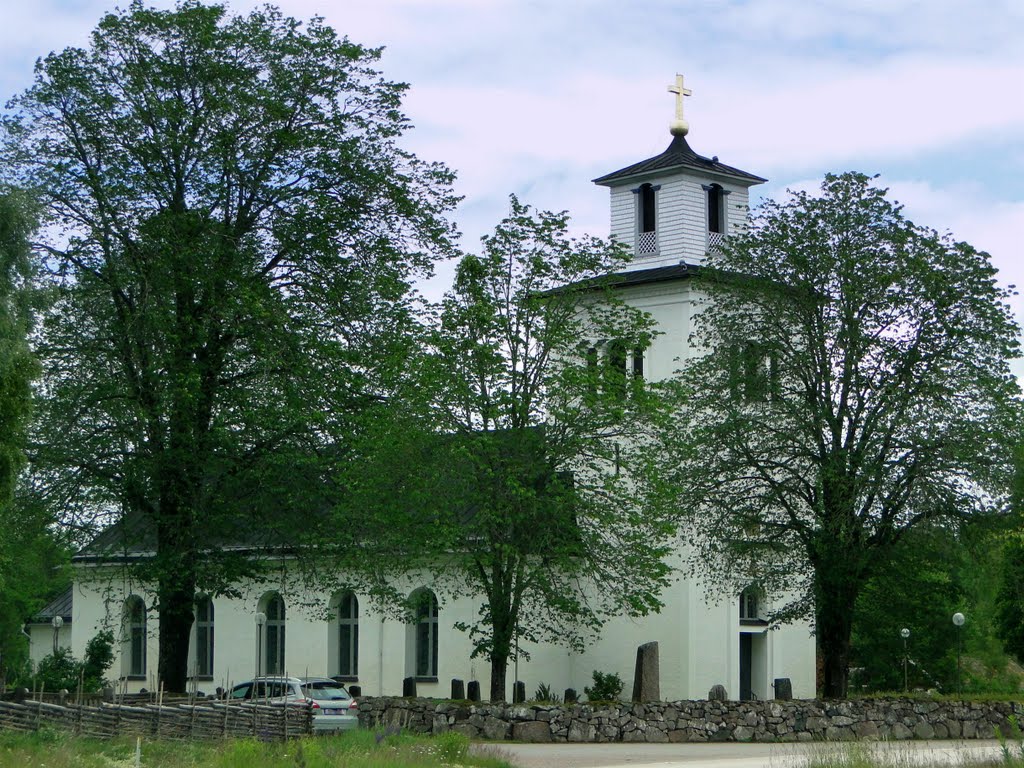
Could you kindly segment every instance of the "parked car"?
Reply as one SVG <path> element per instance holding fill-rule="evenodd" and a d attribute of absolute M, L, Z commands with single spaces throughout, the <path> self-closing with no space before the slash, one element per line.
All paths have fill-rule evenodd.
<path fill-rule="evenodd" d="M 227 694 L 228 701 L 250 701 L 274 705 L 311 706 L 313 711 L 313 730 L 318 733 L 354 729 L 358 727 L 358 705 L 344 687 L 331 679 L 315 677 L 303 678 L 267 676 L 235 685 Z"/>

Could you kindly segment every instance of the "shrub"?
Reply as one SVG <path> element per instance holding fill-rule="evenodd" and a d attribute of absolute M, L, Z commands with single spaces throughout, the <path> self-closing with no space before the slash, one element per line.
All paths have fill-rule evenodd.
<path fill-rule="evenodd" d="M 61 648 L 43 658 L 34 673 L 18 681 L 17 685 L 50 691 L 65 689 L 73 693 L 77 691 L 81 679 L 83 692 L 97 692 L 104 686 L 103 676 L 112 663 L 114 634 L 108 630 L 100 632 L 87 643 L 84 661 L 75 660 L 69 648 Z"/>
<path fill-rule="evenodd" d="M 559 696 L 555 693 L 554 693 L 549 685 L 545 683 L 540 683 L 534 695 L 534 700 L 541 702 L 551 702 L 556 703 L 560 702 Z"/>
<path fill-rule="evenodd" d="M 113 653 L 114 635 L 111 630 L 105 630 L 98 633 L 88 641 L 85 651 L 85 657 L 82 664 L 83 686 L 86 691 L 99 691 L 104 685 L 104 675 L 113 663 Z"/>
<path fill-rule="evenodd" d="M 623 687 L 623 683 L 620 677 L 615 673 L 603 673 L 595 669 L 592 674 L 594 685 L 591 687 L 585 687 L 584 692 L 589 702 L 602 701 L 617 701 Z"/>

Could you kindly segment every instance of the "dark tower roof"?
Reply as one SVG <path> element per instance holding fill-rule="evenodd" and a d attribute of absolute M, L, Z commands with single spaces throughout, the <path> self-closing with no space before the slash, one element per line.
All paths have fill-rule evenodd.
<path fill-rule="evenodd" d="M 676 135 L 666 150 L 661 154 L 597 178 L 592 181 L 600 185 L 610 186 L 616 182 L 635 176 L 678 168 L 687 168 L 707 172 L 712 172 L 745 180 L 752 184 L 764 183 L 766 179 L 719 162 L 717 157 L 708 158 L 698 154 L 691 149 L 683 135 Z"/>

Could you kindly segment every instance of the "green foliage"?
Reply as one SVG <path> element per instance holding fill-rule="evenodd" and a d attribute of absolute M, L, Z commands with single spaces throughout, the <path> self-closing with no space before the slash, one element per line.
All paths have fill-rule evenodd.
<path fill-rule="evenodd" d="M 617 701 L 622 690 L 623 683 L 619 675 L 615 673 L 604 673 L 594 669 L 592 674 L 593 680 L 593 686 L 584 686 L 584 692 L 589 702 L 612 702 Z"/>
<path fill-rule="evenodd" d="M 659 609 L 658 593 L 669 577 L 664 558 L 673 534 L 674 507 L 658 508 L 635 469 L 640 441 L 655 408 L 643 380 L 618 367 L 592 365 L 587 347 L 616 338 L 629 350 L 645 348 L 653 332 L 651 318 L 617 299 L 606 276 L 623 268 L 625 256 L 618 246 L 593 238 L 574 239 L 569 235 L 567 214 L 535 211 L 512 197 L 509 214 L 482 243 L 481 254 L 465 256 L 458 265 L 454 286 L 427 320 L 423 354 L 408 360 L 408 386 L 366 436 L 364 461 L 347 460 L 349 495 L 337 528 L 350 528 L 355 517 L 371 531 L 355 550 L 355 566 L 389 572 L 382 564 L 430 573 L 435 588 L 481 598 L 477 619 L 456 626 L 470 634 L 474 652 L 491 662 L 491 700 L 504 700 L 507 663 L 520 651 L 520 642 L 559 642 L 578 649 L 611 616 L 640 616 Z"/>
<path fill-rule="evenodd" d="M 291 740 L 286 743 L 267 743 L 246 739 L 233 739 L 220 742 L 183 742 L 179 740 L 154 740 L 143 737 L 141 744 L 142 765 L 158 765 L 164 768 L 278 768 L 282 766 L 302 766 L 306 768 L 332 768 L 336 766 L 358 766 L 362 768 L 429 768 L 440 765 L 460 765 L 466 768 L 513 768 L 509 762 L 493 755 L 470 752 L 465 737 L 452 733 L 437 737 L 406 737 L 399 741 L 377 744 L 369 731 L 354 731 L 327 738 Z M 72 736 L 62 731 L 44 731 L 29 734 L 12 731 L 0 731 L 0 749 L 5 765 L 45 765 L 49 768 L 108 768 L 112 765 L 134 765 L 136 737 L 99 740 Z"/>
<path fill-rule="evenodd" d="M 0 184 L 0 530 L 4 531 L 0 539 L 0 681 L 12 670 L 24 663 L 28 651 L 20 631 L 21 625 L 42 603 L 54 578 L 47 568 L 57 565 L 56 545 L 45 524 L 15 497 L 16 486 L 25 464 L 25 452 L 32 409 L 32 385 L 39 367 L 29 348 L 28 340 L 37 296 L 34 283 L 36 265 L 28 240 L 36 226 L 35 206 L 26 194 Z"/>
<path fill-rule="evenodd" d="M 75 694 L 81 684 L 81 690 L 86 693 L 99 692 L 105 684 L 104 675 L 113 662 L 113 647 L 114 637 L 111 631 L 105 630 L 98 633 L 87 643 L 84 660 L 76 660 L 68 647 L 63 647 L 43 658 L 34 671 L 26 673 L 13 684 L 36 690 L 57 691 L 63 689 Z"/>
<path fill-rule="evenodd" d="M 37 373 L 37 365 L 28 348 L 28 335 L 31 325 L 31 278 L 34 269 L 28 239 L 35 226 L 33 212 L 26 197 L 16 192 L 0 188 L 0 516 L 12 499 L 17 475 L 24 463 L 24 451 L 31 406 L 31 384 Z M 3 578 L 7 570 L 0 559 L 0 591 L 4 589 Z"/>
<path fill-rule="evenodd" d="M 996 728 L 996 735 L 999 742 L 1004 765 L 1011 766 L 1017 766 L 1024 765 L 1024 740 L 1016 716 L 1012 714 L 1007 717 L 1008 723 L 1007 733 L 1003 733 L 1001 729 Z"/>
<path fill-rule="evenodd" d="M 104 682 L 104 675 L 113 663 L 113 654 L 114 636 L 112 630 L 102 630 L 90 639 L 86 644 L 85 655 L 82 665 L 82 670 L 85 690 L 97 690 L 101 688 Z"/>
<path fill-rule="evenodd" d="M 950 617 L 963 606 L 964 593 L 956 578 L 962 553 L 955 532 L 944 526 L 927 526 L 908 532 L 900 544 L 892 549 L 859 594 L 854 614 L 850 666 L 861 670 L 851 682 L 860 690 L 902 691 L 904 684 L 904 641 L 899 632 L 905 627 L 911 631 L 906 644 L 908 660 L 907 675 L 909 688 L 939 689 L 945 692 L 955 690 L 955 630 Z"/>
<path fill-rule="evenodd" d="M 93 551 L 156 550 L 134 575 L 154 586 L 160 608 L 158 674 L 169 690 L 185 690 L 188 642 L 196 591 L 219 594 L 258 570 L 259 552 L 295 543 L 297 528 L 312 527 L 308 510 L 327 508 L 326 456 L 342 452 L 365 405 L 380 401 L 405 352 L 412 281 L 450 252 L 451 173 L 441 165 L 422 162 L 400 146 L 409 124 L 399 109 L 405 85 L 387 81 L 373 68 L 381 53 L 341 38 L 318 17 L 302 24 L 270 6 L 233 17 L 221 6 L 181 0 L 169 11 L 132 3 L 103 17 L 87 47 L 53 52 L 38 63 L 34 85 L 14 100 L 3 122 L 0 177 L 23 180 L 39 193 L 48 227 L 42 232 L 56 302 L 38 338 L 48 397 L 41 411 L 34 471 L 50 505 L 84 535 L 109 522 L 111 509 L 121 516 Z"/>
<path fill-rule="evenodd" d="M 10 679 L 20 674 L 29 665 L 27 639 L 22 633 L 22 626 L 67 586 L 69 575 L 67 568 L 69 549 L 63 533 L 56 528 L 52 514 L 40 501 L 39 494 L 27 484 L 22 484 L 10 505 L 0 505 L 0 570 L 0 679 Z"/>
<path fill-rule="evenodd" d="M 78 689 L 79 677 L 81 670 L 81 664 L 75 660 L 69 648 L 63 647 L 41 659 L 33 677 L 36 688 L 52 692 L 63 689 L 73 692 Z"/>
<path fill-rule="evenodd" d="M 796 193 L 784 201 L 763 203 L 747 235 L 735 237 L 709 262 L 702 285 L 707 297 L 694 320 L 693 346 L 712 351 L 686 361 L 682 374 L 665 388 L 676 407 L 661 436 L 667 455 L 655 465 L 691 520 L 694 560 L 737 576 L 737 585 L 756 577 L 770 595 L 795 594 L 793 601 L 775 604 L 773 619 L 812 618 L 824 664 L 824 695 L 845 696 L 853 613 L 861 591 L 908 531 L 924 523 L 1003 507 L 1010 491 L 1012 451 L 1020 428 L 1018 389 L 1007 362 L 1018 353 L 1017 329 L 987 254 L 908 221 L 894 202 L 864 174 L 827 175 L 819 195 Z"/>
<path fill-rule="evenodd" d="M 1018 660 L 1024 661 L 1024 534 L 1016 532 L 1007 539 L 1002 549 L 1002 566 L 997 596 L 997 627 L 998 633 L 1008 651 L 1016 656 Z"/>
<path fill-rule="evenodd" d="M 432 746 L 440 762 L 447 764 L 461 764 L 467 756 L 469 751 L 469 740 L 467 736 L 453 731 L 449 731 L 432 736 Z"/>
<path fill-rule="evenodd" d="M 552 688 L 546 683 L 540 683 L 537 688 L 534 694 L 534 700 L 540 702 L 549 702 L 556 703 L 560 702 L 560 696 L 552 690 Z"/>

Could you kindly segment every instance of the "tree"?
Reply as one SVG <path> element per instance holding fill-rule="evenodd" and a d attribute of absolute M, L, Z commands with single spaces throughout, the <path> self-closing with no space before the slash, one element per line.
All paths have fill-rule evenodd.
<path fill-rule="evenodd" d="M 17 484 L 23 470 L 32 410 L 32 384 L 40 369 L 29 347 L 28 339 L 32 326 L 35 293 L 33 281 L 34 267 L 29 238 L 35 226 L 34 214 L 29 197 L 14 190 L 5 190 L 0 196 L 0 529 L 5 532 L 0 538 L 0 681 L 26 654 L 21 626 L 43 604 L 55 575 L 54 567 L 61 561 L 59 547 L 47 529 L 50 519 L 16 497 Z"/>
<path fill-rule="evenodd" d="M 185 0 L 169 11 L 148 9 L 139 2 L 103 17 L 87 48 L 50 54 L 38 64 L 35 84 L 13 102 L 14 113 L 4 121 L 6 172 L 38 191 L 45 205 L 50 277 L 59 294 L 40 338 L 47 395 L 34 460 L 67 524 L 85 529 L 113 521 L 103 552 L 153 550 L 139 574 L 155 588 L 159 625 L 159 678 L 169 691 L 185 691 L 188 643 L 197 588 L 216 595 L 259 567 L 259 554 L 291 544 L 289 512 L 310 508 L 307 490 L 321 488 L 323 446 L 345 438 L 352 416 L 381 396 L 382 378 L 401 347 L 409 302 L 409 282 L 448 250 L 451 175 L 443 166 L 421 162 L 398 144 L 408 125 L 399 108 L 405 85 L 387 82 L 372 68 L 380 53 L 340 38 L 318 18 L 304 25 L 271 7 L 230 18 L 223 7 Z"/>
<path fill-rule="evenodd" d="M 953 613 L 964 608 L 964 589 L 957 579 L 962 560 L 967 558 L 958 545 L 956 533 L 949 525 L 918 526 L 907 532 L 878 564 L 858 595 L 853 615 L 850 658 L 852 667 L 863 670 L 855 679 L 860 685 L 874 691 L 898 691 L 904 688 L 904 647 L 908 651 L 907 682 L 910 688 L 937 688 L 947 692 L 955 689 L 955 628 L 951 621 Z M 906 627 L 911 634 L 906 643 L 899 633 Z M 977 623 L 974 609 L 970 611 L 973 626 Z"/>
<path fill-rule="evenodd" d="M 38 372 L 38 366 L 29 349 L 28 340 L 32 319 L 30 282 L 33 264 L 28 239 L 34 227 L 32 215 L 25 196 L 9 190 L 0 195 L 0 515 L 12 500 L 18 474 L 23 466 L 32 399 L 31 385 Z"/>
<path fill-rule="evenodd" d="M 996 617 L 997 631 L 1007 650 L 1019 660 L 1024 659 L 1024 537 L 1019 531 L 1008 536 L 1003 548 L 1003 566 L 1001 571 L 996 604 Z"/>
<path fill-rule="evenodd" d="M 640 616 L 659 609 L 658 592 L 667 582 L 669 568 L 662 562 L 673 532 L 672 515 L 649 504 L 631 469 L 651 406 L 643 380 L 626 369 L 625 351 L 643 350 L 652 335 L 651 318 L 617 300 L 608 277 L 625 264 L 621 250 L 597 239 L 569 237 L 566 215 L 535 211 L 512 197 L 509 214 L 482 243 L 482 253 L 463 257 L 412 379 L 405 412 L 397 411 L 393 429 L 374 435 L 366 463 L 353 463 L 350 503 L 376 532 L 359 550 L 359 558 L 375 567 L 386 561 L 409 571 L 430 573 L 438 586 L 455 594 L 480 596 L 479 619 L 459 625 L 473 640 L 474 654 L 490 661 L 490 698 L 504 701 L 507 663 L 521 653 L 520 642 L 561 642 L 576 648 L 610 616 Z M 609 352 L 598 359 L 598 341 L 607 339 Z"/>
<path fill-rule="evenodd" d="M 706 268 L 706 303 L 694 321 L 693 344 L 706 352 L 689 361 L 667 390 L 679 411 L 663 433 L 669 479 L 676 487 L 682 509 L 692 515 L 694 550 L 701 562 L 723 562 L 759 576 L 767 588 L 793 595 L 775 617 L 812 616 L 824 665 L 824 695 L 837 698 L 846 695 L 852 616 L 863 586 L 907 532 L 926 522 L 1004 504 L 1011 472 L 1010 454 L 1019 425 L 1015 411 L 1017 387 L 1006 362 L 1018 351 L 1017 330 L 986 253 L 909 222 L 895 204 L 863 174 L 827 175 L 819 197 L 797 192 L 784 202 L 766 202 L 746 236 L 736 237 Z"/>

